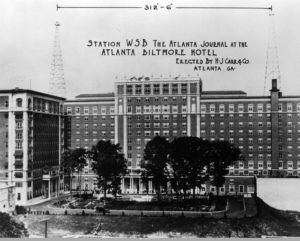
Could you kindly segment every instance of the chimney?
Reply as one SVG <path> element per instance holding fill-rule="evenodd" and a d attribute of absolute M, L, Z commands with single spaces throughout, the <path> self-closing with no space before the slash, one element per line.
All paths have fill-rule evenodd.
<path fill-rule="evenodd" d="M 272 90 L 277 90 L 277 79 L 272 79 Z"/>
<path fill-rule="evenodd" d="M 280 90 L 278 89 L 277 88 L 277 79 L 272 79 L 272 89 L 269 91 L 276 92 Z"/>

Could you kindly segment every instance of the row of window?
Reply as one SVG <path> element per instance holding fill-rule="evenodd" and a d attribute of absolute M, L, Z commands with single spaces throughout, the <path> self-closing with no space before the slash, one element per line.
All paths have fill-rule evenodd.
<path fill-rule="evenodd" d="M 235 136 L 237 134 L 241 135 L 246 134 L 250 136 L 254 135 L 254 131 L 252 130 L 245 131 L 243 130 L 226 130 L 226 133 L 229 133 L 229 136 Z M 205 130 L 201 130 L 201 135 L 205 136 L 206 134 L 207 133 L 211 135 L 215 135 L 216 133 L 216 131 L 214 130 L 207 131 Z M 256 134 L 257 133 L 259 135 L 264 135 L 266 134 L 271 135 L 271 130 L 264 131 L 262 130 L 257 130 Z M 225 130 L 219 130 L 218 134 L 223 135 L 225 134 Z"/>
<path fill-rule="evenodd" d="M 162 130 L 164 131 L 156 130 L 152 131 L 148 130 L 150 131 L 144 131 L 144 136 L 150 136 L 154 135 L 155 136 L 159 136 L 161 135 L 166 137 L 170 135 L 171 132 L 173 136 L 176 136 L 180 133 L 176 130 L 171 131 L 167 130 Z M 182 136 L 186 136 L 187 135 L 187 131 L 186 130 L 182 130 L 181 133 Z M 136 136 L 141 136 L 142 134 L 142 132 L 141 131 L 137 131 L 135 132 Z M 133 133 L 134 132 L 128 131 L 127 135 L 132 137 Z"/>
<path fill-rule="evenodd" d="M 217 111 L 221 113 L 228 112 L 236 112 L 234 111 L 241 112 L 269 112 L 271 111 L 271 104 L 265 104 L 259 103 L 257 104 L 236 104 L 238 105 L 232 104 L 227 104 L 229 105 L 221 104 L 217 105 L 215 104 L 201 104 L 200 108 L 202 113 L 203 112 L 207 112 L 212 113 L 218 112 Z M 293 103 L 287 103 L 286 106 L 286 111 L 288 112 L 292 112 L 293 110 Z M 283 111 L 283 104 L 279 103 L 281 104 L 278 104 L 278 110 L 279 112 Z M 296 107 L 297 112 L 300 112 L 300 103 L 294 104 Z M 218 106 L 218 110 L 216 107 Z M 237 105 L 237 110 L 236 108 Z"/>
<path fill-rule="evenodd" d="M 104 128 L 108 127 L 113 128 L 115 127 L 114 123 L 109 124 L 109 125 L 105 123 L 101 123 L 103 124 L 99 125 L 99 127 L 102 126 L 100 127 Z M 87 124 L 82 125 L 84 126 L 84 129 L 87 129 L 92 125 Z M 93 125 L 92 123 L 93 128 L 97 128 L 98 126 L 98 124 L 94 123 Z M 76 128 L 79 129 L 81 126 L 81 124 L 76 124 Z"/>
<path fill-rule="evenodd" d="M 230 127 L 238 126 L 240 127 L 244 127 L 244 125 L 248 125 L 248 127 L 253 127 L 253 122 L 246 122 L 248 123 L 240 122 L 237 123 L 233 122 L 229 122 L 228 125 Z M 210 127 L 215 127 L 215 124 L 217 123 L 213 122 L 208 123 L 206 122 L 201 122 L 201 126 L 206 126 L 204 125 L 209 124 Z M 264 122 L 258 122 L 257 125 L 258 127 L 262 127 L 264 126 Z M 219 122 L 219 124 L 222 128 L 225 124 L 225 122 Z M 271 122 L 266 122 L 266 126 L 269 127 L 271 127 Z M 292 122 L 287 122 L 287 126 L 292 127 Z M 300 127 L 300 122 L 298 122 L 298 126 Z M 280 122 L 281 124 L 283 123 L 281 122 Z"/>
<path fill-rule="evenodd" d="M 134 99 L 137 103 L 141 103 L 142 101 L 146 103 L 154 102 L 158 102 L 162 101 L 167 102 L 173 101 L 174 102 L 180 101 L 185 102 L 187 101 L 187 97 L 186 96 L 178 97 L 175 96 L 171 97 L 155 97 L 151 98 L 145 97 L 147 98 L 127 98 L 127 102 L 130 103 L 132 103 Z M 197 98 L 193 97 L 191 98 L 192 102 L 197 100 L 195 99 Z M 124 102 L 123 101 L 120 97 L 119 102 L 120 103 Z"/>
<path fill-rule="evenodd" d="M 106 136 L 108 134 L 112 135 L 113 137 L 115 133 L 114 131 L 106 132 L 108 131 L 103 131 L 99 132 L 97 131 L 93 131 L 92 134 L 94 135 L 98 135 L 98 133 L 102 135 L 102 136 Z M 89 133 L 87 132 L 83 133 L 87 136 L 89 136 Z M 76 132 L 77 135 L 80 135 L 80 132 Z M 76 141 L 80 141 L 80 139 L 76 139 Z M 86 140 L 88 140 L 87 138 Z"/>
<path fill-rule="evenodd" d="M 102 115 L 109 114 L 114 114 L 115 112 L 115 108 L 113 107 L 102 107 L 98 108 L 98 106 L 95 106 L 91 107 L 83 107 L 83 114 L 87 115 L 91 114 L 95 115 L 102 114 Z M 75 114 L 82 114 L 81 111 L 81 107 L 75 107 Z M 67 107 L 67 114 L 72 114 L 72 107 Z"/>
<path fill-rule="evenodd" d="M 153 115 L 153 120 L 157 121 L 161 120 L 161 118 L 166 121 L 170 120 L 170 117 L 172 117 L 172 120 L 177 120 L 178 116 L 179 115 L 162 115 L 162 118 L 161 115 Z M 151 116 L 149 115 L 145 115 L 143 119 L 146 121 L 150 121 L 151 120 Z M 142 120 L 142 116 L 137 115 L 136 118 L 137 122 L 138 121 Z M 181 119 L 184 120 L 188 119 L 187 118 L 187 115 L 181 115 Z M 131 121 L 133 119 L 132 116 L 128 116 L 127 119 L 129 121 Z"/>
<path fill-rule="evenodd" d="M 218 112 L 222 113 L 229 112 L 234 112 L 236 111 L 241 113 L 244 112 L 265 112 L 271 112 L 271 104 L 238 104 L 236 109 L 236 104 L 227 104 L 229 105 L 221 104 L 218 105 L 218 110 L 216 104 L 201 104 L 200 108 L 202 113 L 208 112 L 209 113 L 213 113 Z M 89 115 L 90 114 L 96 115 L 101 113 L 102 115 L 108 114 L 114 114 L 115 110 L 114 106 L 107 107 L 103 106 L 99 108 L 96 105 L 92 107 L 83 107 L 83 114 Z M 150 109 L 153 109 L 154 112 L 160 112 L 162 109 L 164 113 L 165 112 L 170 111 L 170 105 L 165 105 L 161 106 L 157 105 L 153 106 L 147 105 L 144 108 L 144 112 L 150 112 Z M 287 103 L 286 108 L 286 112 L 293 112 L 293 103 Z M 75 109 L 75 114 L 81 114 L 81 107 L 76 106 Z M 172 105 L 172 112 L 178 111 L 178 105 Z M 279 112 L 283 111 L 283 104 L 278 104 L 278 110 Z M 67 107 L 67 114 L 72 114 L 72 107 Z M 136 112 L 141 112 L 142 106 L 136 106 Z M 297 103 L 296 108 L 297 112 L 300 112 L 300 103 Z M 182 106 L 182 111 L 185 111 L 187 108 L 184 103 Z M 128 112 L 132 112 L 132 106 L 128 106 Z M 151 100 L 147 97 L 144 101 L 148 102 Z M 167 101 L 169 97 L 165 97 L 164 100 Z M 131 101 L 131 99 L 128 99 L 129 104 Z M 160 99 L 156 98 L 154 99 L 157 101 Z M 177 97 L 173 97 L 175 101 Z M 141 101 L 137 98 L 137 102 Z M 194 103 L 194 110 L 196 106 Z M 192 109 L 193 111 L 193 104 Z M 47 112 L 47 106 L 46 109 Z M 122 99 L 121 100 L 122 103 Z"/>
<path fill-rule="evenodd" d="M 80 116 L 76 116 L 76 121 L 78 121 L 76 122 L 81 121 L 81 117 Z M 90 119 L 89 116 L 84 116 L 84 120 L 87 121 Z M 101 116 L 101 120 L 106 120 L 107 119 L 106 116 Z M 114 116 L 110 116 L 110 120 L 112 121 L 116 118 Z M 93 120 L 98 120 L 98 116 L 93 116 Z"/>
<path fill-rule="evenodd" d="M 178 127 L 178 123 L 176 122 L 172 122 L 171 124 L 169 123 L 161 123 L 163 124 L 155 122 L 154 124 L 153 122 L 153 128 L 157 129 L 161 127 L 165 128 L 169 128 L 171 125 L 173 128 L 177 128 Z M 140 128 L 142 127 L 142 123 L 137 123 L 133 126 L 134 125 L 130 123 L 126 126 L 130 129 L 133 127 Z M 148 122 L 143 124 L 144 128 L 151 128 L 152 124 Z M 184 123 L 180 123 L 180 126 L 184 128 L 186 128 L 187 124 L 186 122 L 182 122 Z"/>
<path fill-rule="evenodd" d="M 153 84 L 125 84 L 126 88 L 125 90 L 127 95 L 134 95 L 132 94 L 139 95 L 144 94 L 146 95 L 153 94 L 157 95 L 162 94 L 182 94 L 193 93 L 197 93 L 197 83 L 188 83 L 190 84 L 184 83 L 165 83 L 161 84 L 157 83 Z M 124 94 L 124 85 L 118 85 L 117 88 L 117 93 L 120 94 Z M 190 90 L 188 92 L 188 86 Z"/>

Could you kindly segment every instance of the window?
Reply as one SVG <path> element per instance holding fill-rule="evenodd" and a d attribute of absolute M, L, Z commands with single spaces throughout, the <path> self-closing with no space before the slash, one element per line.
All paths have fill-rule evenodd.
<path fill-rule="evenodd" d="M 212 104 L 210 106 L 210 112 L 213 113 L 215 112 L 215 106 L 216 105 Z"/>
<path fill-rule="evenodd" d="M 234 112 L 234 104 L 229 104 L 229 112 Z"/>
<path fill-rule="evenodd" d="M 18 150 L 22 150 L 22 141 L 16 141 L 16 149 Z"/>
<path fill-rule="evenodd" d="M 144 112 L 146 113 L 150 113 L 150 107 L 151 106 L 147 105 L 145 106 L 144 107 Z"/>
<path fill-rule="evenodd" d="M 178 111 L 178 106 L 177 105 L 173 105 L 172 107 L 172 111 L 173 113 L 177 113 Z"/>
<path fill-rule="evenodd" d="M 287 166 L 288 169 L 293 169 L 293 161 L 288 161 Z"/>
<path fill-rule="evenodd" d="M 131 95 L 132 93 L 133 88 L 132 85 L 128 85 L 127 84 L 126 89 L 127 94 Z"/>
<path fill-rule="evenodd" d="M 160 94 L 160 85 L 158 84 L 154 84 L 153 88 L 154 94 Z"/>
<path fill-rule="evenodd" d="M 136 106 L 136 113 L 141 113 L 141 106 Z"/>
<path fill-rule="evenodd" d="M 84 107 L 84 114 L 89 114 L 89 107 Z"/>
<path fill-rule="evenodd" d="M 148 95 L 149 94 L 151 94 L 151 85 L 150 84 L 146 84 L 145 86 L 144 84 L 144 93 Z"/>
<path fill-rule="evenodd" d="M 201 112 L 206 112 L 206 105 L 202 104 L 201 107 Z"/>
<path fill-rule="evenodd" d="M 253 169 L 254 166 L 254 162 L 252 161 L 248 161 L 248 167 L 249 169 Z"/>
<path fill-rule="evenodd" d="M 169 123 L 163 123 L 163 128 L 169 128 Z"/>
<path fill-rule="evenodd" d="M 80 114 L 80 107 L 75 107 L 75 114 Z"/>
<path fill-rule="evenodd" d="M 248 112 L 253 112 L 253 104 L 248 104 Z"/>
<path fill-rule="evenodd" d="M 169 116 L 167 115 L 163 115 L 163 120 L 169 120 Z"/>
<path fill-rule="evenodd" d="M 239 191 L 240 193 L 244 193 L 244 185 L 239 185 Z"/>
<path fill-rule="evenodd" d="M 219 107 L 219 112 L 224 113 L 225 109 L 225 108 L 224 104 L 220 104 Z"/>
<path fill-rule="evenodd" d="M 267 169 L 272 169 L 272 165 L 271 161 L 267 161 Z"/>
<path fill-rule="evenodd" d="M 187 84 L 181 84 L 181 94 L 186 94 L 187 92 Z"/>
<path fill-rule="evenodd" d="M 293 104 L 289 103 L 287 105 L 287 112 L 292 112 L 292 105 Z"/>
<path fill-rule="evenodd" d="M 22 123 L 23 122 L 20 121 L 16 122 L 16 129 L 22 129 Z"/>
<path fill-rule="evenodd" d="M 178 94 L 178 84 L 172 84 L 172 94 Z"/>
<path fill-rule="evenodd" d="M 17 107 L 22 107 L 22 98 L 17 98 L 16 103 Z"/>
<path fill-rule="evenodd" d="M 263 104 L 258 104 L 257 107 L 257 112 L 263 112 Z"/>
<path fill-rule="evenodd" d="M 244 105 L 242 104 L 238 104 L 238 112 L 243 112 L 244 110 Z"/>
<path fill-rule="evenodd" d="M 67 114 L 72 114 L 72 107 L 67 107 Z"/>
<path fill-rule="evenodd" d="M 16 132 L 16 138 L 17 140 L 21 140 L 23 137 L 22 136 L 22 132 Z"/>
<path fill-rule="evenodd" d="M 163 93 L 165 94 L 169 94 L 169 84 L 164 84 L 163 87 Z"/>
<path fill-rule="evenodd" d="M 106 107 L 101 107 L 101 114 L 106 114 Z"/>

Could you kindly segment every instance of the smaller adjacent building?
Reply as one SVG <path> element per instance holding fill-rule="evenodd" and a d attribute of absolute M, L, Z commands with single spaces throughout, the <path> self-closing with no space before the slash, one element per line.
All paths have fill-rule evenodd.
<path fill-rule="evenodd" d="M 16 88 L 11 90 L 0 90 L 0 181 L 6 182 L 11 186 L 15 185 L 15 197 L 16 205 L 25 205 L 50 197 L 57 196 L 64 186 L 63 181 L 63 173 L 61 167 L 61 157 L 64 146 L 64 115 L 63 106 L 64 98 L 34 91 Z"/>

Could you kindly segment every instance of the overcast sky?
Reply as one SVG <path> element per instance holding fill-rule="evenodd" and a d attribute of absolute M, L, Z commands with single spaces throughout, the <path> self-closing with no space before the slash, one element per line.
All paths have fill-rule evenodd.
<path fill-rule="evenodd" d="M 76 95 L 83 93 L 90 93 L 113 92 L 116 78 L 120 79 L 124 77 L 143 76 L 166 77 L 171 76 L 198 76 L 202 78 L 205 90 L 245 90 L 250 95 L 261 95 L 264 89 L 264 85 L 269 25 L 269 11 L 263 10 L 192 10 L 174 9 L 179 6 L 218 6 L 267 7 L 273 5 L 281 79 L 281 88 L 284 94 L 295 94 L 300 95 L 299 73 L 300 69 L 300 1 L 294 0 L 273 0 L 266 1 L 248 0 L 172 1 L 109 1 L 99 0 L 95 1 L 23 0 L 1 0 L 0 29 L 0 89 L 8 89 L 16 87 L 25 88 L 31 88 L 38 91 L 48 92 L 55 29 L 54 24 L 57 20 L 61 23 L 60 32 L 60 39 L 68 97 L 72 98 Z M 99 48 L 87 48 L 88 40 L 107 41 L 120 41 L 124 43 L 126 38 L 144 38 L 150 41 L 154 39 L 169 41 L 244 41 L 248 44 L 247 48 L 233 48 L 219 49 L 217 54 L 221 57 L 238 58 L 246 58 L 250 59 L 250 64 L 238 67 L 235 71 L 205 72 L 193 70 L 193 65 L 177 65 L 174 57 L 143 57 L 137 56 L 133 57 L 101 56 Z M 146 11 L 142 9 L 64 9 L 56 10 L 56 4 L 63 6 L 143 6 L 150 2 L 157 3 L 163 6 L 172 3 L 173 10 L 161 9 L 157 11 Z"/>

